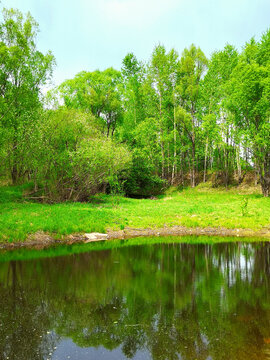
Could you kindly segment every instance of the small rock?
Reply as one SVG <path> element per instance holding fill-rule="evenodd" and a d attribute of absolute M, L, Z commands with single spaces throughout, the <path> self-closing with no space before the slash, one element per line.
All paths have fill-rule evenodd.
<path fill-rule="evenodd" d="M 105 240 L 109 237 L 108 236 L 107 234 L 97 233 L 86 233 L 84 234 L 87 239 L 85 242 L 87 243 L 92 241 L 96 241 Z"/>

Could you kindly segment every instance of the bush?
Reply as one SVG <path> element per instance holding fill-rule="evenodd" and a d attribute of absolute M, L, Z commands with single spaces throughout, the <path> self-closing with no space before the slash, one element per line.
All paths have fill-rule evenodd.
<path fill-rule="evenodd" d="M 141 198 L 145 197 L 149 197 L 160 194 L 163 190 L 167 183 L 154 173 L 154 168 L 151 163 L 147 160 L 147 156 L 143 156 L 140 152 L 134 151 L 132 158 L 132 164 L 126 176 L 123 187 L 126 194 L 131 197 Z"/>
<path fill-rule="evenodd" d="M 93 117 L 77 111 L 63 110 L 49 112 L 41 124 L 39 131 L 39 138 L 37 138 L 33 146 L 32 173 L 35 183 L 36 190 L 49 201 L 63 201 L 67 200 L 82 201 L 87 200 L 89 196 L 94 194 L 100 190 L 109 180 L 113 176 L 128 166 L 130 157 L 126 148 L 115 143 L 111 140 L 103 137 L 96 127 L 93 125 L 95 121 Z"/>

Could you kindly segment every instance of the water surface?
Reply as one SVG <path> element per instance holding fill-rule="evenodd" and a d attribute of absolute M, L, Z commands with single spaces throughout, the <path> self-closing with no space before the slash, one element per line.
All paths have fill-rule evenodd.
<path fill-rule="evenodd" d="M 63 360 L 70 359 L 87 360 L 91 359 L 106 360 L 122 359 L 191 360 L 261 360 L 270 359 L 270 243 L 248 243 L 188 244 L 176 242 L 124 247 L 56 257 L 0 262 L 0 359 L 20 360 L 45 359 Z"/>

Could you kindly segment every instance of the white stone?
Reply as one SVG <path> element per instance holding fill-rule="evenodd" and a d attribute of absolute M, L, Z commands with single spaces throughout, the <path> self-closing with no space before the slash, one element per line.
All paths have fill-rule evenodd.
<path fill-rule="evenodd" d="M 108 236 L 107 234 L 99 233 L 86 233 L 84 234 L 86 238 L 87 238 L 86 243 L 93 241 L 101 240 L 105 240 L 109 237 Z"/>

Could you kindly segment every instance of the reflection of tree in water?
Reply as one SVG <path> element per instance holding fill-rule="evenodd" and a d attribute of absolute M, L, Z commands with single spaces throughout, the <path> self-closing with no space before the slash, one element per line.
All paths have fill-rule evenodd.
<path fill-rule="evenodd" d="M 54 334 L 48 333 L 53 316 L 53 311 L 45 300 L 46 294 L 38 285 L 36 278 L 32 283 L 31 278 L 31 274 L 26 274 L 27 268 L 24 263 L 11 261 L 10 263 L 2 264 L 0 268 L 1 277 L 0 284 L 0 359 L 10 359 L 14 360 L 19 359 L 41 359 L 41 354 L 48 356 L 51 351 L 55 346 L 57 339 Z M 31 271 L 35 268 L 31 268 Z"/>
<path fill-rule="evenodd" d="M 132 358 L 139 349 L 147 349 L 155 360 L 178 359 L 180 353 L 183 360 L 260 359 L 267 359 L 267 340 L 270 336 L 270 326 L 269 258 L 270 248 L 268 244 L 231 244 L 207 245 L 167 244 L 116 249 L 58 258 L 6 264 L 0 267 L 0 305 L 2 310 L 0 317 L 4 330 L 0 330 L 0 358 L 9 352 L 12 359 L 17 359 L 23 354 L 29 359 L 40 359 L 41 354 L 45 355 L 48 348 L 53 348 L 58 338 L 53 334 L 46 334 L 52 329 L 60 336 L 68 336 L 80 347 L 103 346 L 109 350 L 120 346 L 127 358 Z"/>

